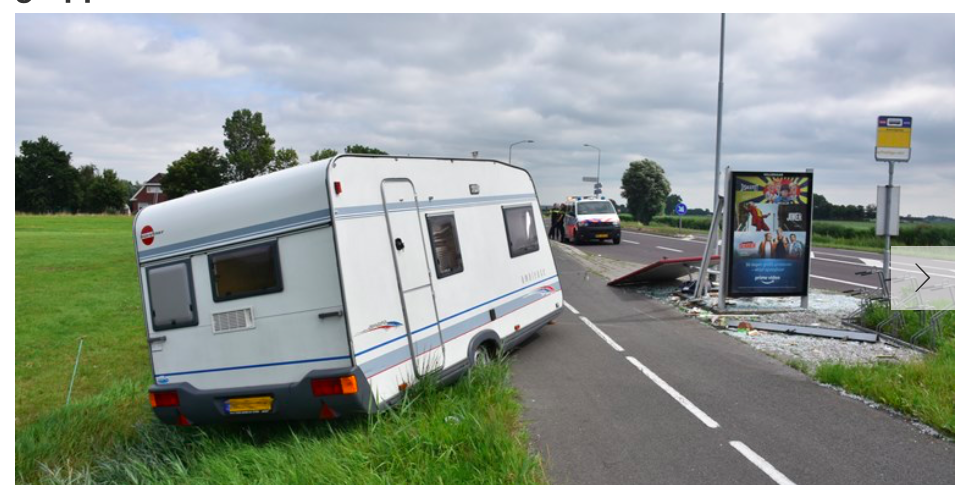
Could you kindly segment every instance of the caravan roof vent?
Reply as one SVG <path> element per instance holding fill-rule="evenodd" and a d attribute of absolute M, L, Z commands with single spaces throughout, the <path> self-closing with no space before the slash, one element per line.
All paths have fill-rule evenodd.
<path fill-rule="evenodd" d="M 230 332 L 234 331 L 250 329 L 254 328 L 254 322 L 252 312 L 252 308 L 245 308 L 237 310 L 217 313 L 212 314 L 213 320 L 213 333 L 219 333 Z"/>

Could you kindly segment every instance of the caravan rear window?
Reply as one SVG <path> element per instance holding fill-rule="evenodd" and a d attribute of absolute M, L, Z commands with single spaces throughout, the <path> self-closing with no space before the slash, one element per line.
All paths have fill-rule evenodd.
<path fill-rule="evenodd" d="M 439 215 L 427 216 L 427 224 L 430 237 L 435 266 L 438 279 L 453 275 L 463 271 L 463 264 L 454 215 Z"/>
<path fill-rule="evenodd" d="M 511 257 L 513 258 L 538 251 L 539 247 L 537 234 L 533 210 L 531 206 L 522 206 L 518 207 L 503 208 L 508 243 Z"/>
<path fill-rule="evenodd" d="M 223 301 L 279 292 L 283 290 L 277 241 L 210 254 L 209 261 L 214 301 Z"/>
<path fill-rule="evenodd" d="M 178 262 L 151 267 L 146 270 L 146 276 L 152 324 L 154 331 L 159 331 L 198 325 L 194 295 L 191 266 L 189 261 Z"/>

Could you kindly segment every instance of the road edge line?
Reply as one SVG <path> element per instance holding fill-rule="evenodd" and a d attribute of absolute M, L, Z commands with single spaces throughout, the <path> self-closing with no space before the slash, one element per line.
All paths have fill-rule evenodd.
<path fill-rule="evenodd" d="M 623 348 L 611 338 L 607 335 L 588 319 L 584 316 L 579 316 L 580 320 L 582 321 L 602 339 L 608 344 L 615 350 L 619 352 L 624 352 Z"/>
<path fill-rule="evenodd" d="M 645 375 L 702 422 L 709 428 L 718 428 L 720 425 L 694 404 L 635 358 L 627 355 L 626 359 L 641 371 Z"/>
<path fill-rule="evenodd" d="M 742 442 L 738 441 L 730 441 L 729 444 L 779 485 L 797 485 L 792 481 L 767 461 Z"/>

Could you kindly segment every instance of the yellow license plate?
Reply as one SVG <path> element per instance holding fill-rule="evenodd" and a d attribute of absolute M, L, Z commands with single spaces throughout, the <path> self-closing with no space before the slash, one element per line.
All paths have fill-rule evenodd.
<path fill-rule="evenodd" d="M 274 400 L 272 396 L 256 396 L 258 397 L 235 398 L 226 400 L 226 412 L 230 414 L 250 414 L 267 413 L 271 411 Z"/>
<path fill-rule="evenodd" d="M 595 236 L 599 239 L 607 238 L 610 236 L 607 234 L 598 234 Z"/>

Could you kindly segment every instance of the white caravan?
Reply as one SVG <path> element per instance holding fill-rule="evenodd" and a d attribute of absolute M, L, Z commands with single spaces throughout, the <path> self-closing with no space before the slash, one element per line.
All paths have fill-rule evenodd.
<path fill-rule="evenodd" d="M 154 380 L 149 398 L 157 416 L 164 422 L 181 425 L 233 421 L 330 418 L 380 410 L 395 402 L 406 388 L 431 373 L 443 380 L 455 377 L 489 353 L 510 349 L 562 312 L 562 295 L 532 180 L 526 170 L 490 160 L 344 155 L 150 206 L 138 214 L 133 226 Z"/>

